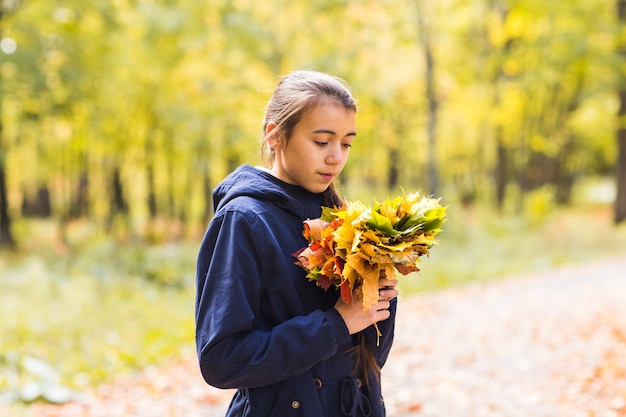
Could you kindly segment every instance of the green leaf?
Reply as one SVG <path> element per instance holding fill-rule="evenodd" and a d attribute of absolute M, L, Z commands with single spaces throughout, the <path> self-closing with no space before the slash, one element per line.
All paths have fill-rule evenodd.
<path fill-rule="evenodd" d="M 366 224 L 371 228 L 380 231 L 384 235 L 390 237 L 395 237 L 401 235 L 402 233 L 394 229 L 390 219 L 373 210 L 371 219 Z"/>
<path fill-rule="evenodd" d="M 442 225 L 445 221 L 444 219 L 446 207 L 438 207 L 428 210 L 424 215 L 424 221 L 423 230 L 427 232 L 435 232 L 439 230 Z"/>
<path fill-rule="evenodd" d="M 400 230 L 406 233 L 410 233 L 409 230 L 413 231 L 418 230 L 424 220 L 417 212 L 411 216 L 406 216 L 402 219 L 400 221 L 397 226 L 398 230 Z"/>
<path fill-rule="evenodd" d="M 335 211 L 337 210 L 336 209 L 328 207 L 322 206 L 322 212 L 320 218 L 321 219 L 325 221 L 331 222 L 336 216 Z"/>

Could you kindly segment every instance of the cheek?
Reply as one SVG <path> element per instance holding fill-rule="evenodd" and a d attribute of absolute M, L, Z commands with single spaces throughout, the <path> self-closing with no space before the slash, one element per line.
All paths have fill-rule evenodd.
<path fill-rule="evenodd" d="M 350 149 L 347 149 L 344 154 L 344 163 L 343 161 L 344 165 L 348 160 L 350 155 Z"/>

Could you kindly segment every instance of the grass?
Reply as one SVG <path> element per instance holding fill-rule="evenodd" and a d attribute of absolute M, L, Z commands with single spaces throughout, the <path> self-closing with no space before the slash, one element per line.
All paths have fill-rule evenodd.
<path fill-rule="evenodd" d="M 0 306 L 2 343 L 0 347 L 0 393 L 5 392 L 6 398 L 43 395 L 50 385 L 78 390 L 101 383 L 115 376 L 193 352 L 193 295 L 195 250 L 191 244 L 144 248 L 129 246 L 120 248 L 109 242 L 98 242 L 71 253 L 47 248 L 7 260 L 9 256 L 0 257 Z M 33 358 L 41 363 L 33 367 Z M 172 275 L 178 276 L 179 281 L 173 281 Z M 29 394 L 21 393 L 30 386 Z"/>
<path fill-rule="evenodd" d="M 39 224 L 39 238 L 27 241 L 23 253 L 0 253 L 0 333 L 2 337 L 0 348 L 0 393 L 15 392 L 27 385 L 54 383 L 77 390 L 103 382 L 117 375 L 179 357 L 193 351 L 193 327 L 194 265 L 198 241 L 147 247 L 128 243 L 120 246 L 109 238 L 87 234 L 70 249 L 55 244 L 50 226 Z M 432 248 L 430 259 L 423 259 L 421 275 L 399 278 L 403 293 L 438 290 L 472 281 L 494 279 L 574 263 L 626 255 L 626 226 L 616 227 L 612 224 L 610 206 L 598 204 L 563 210 L 534 209 L 524 216 L 502 216 L 485 209 L 449 209 L 449 218 L 439 239 L 440 245 Z M 34 358 L 46 365 L 41 367 L 28 366 L 28 358 Z M 55 372 L 45 372 L 46 366 Z"/>

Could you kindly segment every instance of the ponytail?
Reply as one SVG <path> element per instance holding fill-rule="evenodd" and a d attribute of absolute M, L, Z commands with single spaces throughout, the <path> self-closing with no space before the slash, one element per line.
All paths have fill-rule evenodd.
<path fill-rule="evenodd" d="M 369 388 L 372 376 L 379 382 L 381 369 L 377 362 L 373 351 L 365 336 L 365 330 L 355 334 L 355 339 L 354 346 L 351 350 L 354 357 L 354 367 L 353 374 L 358 377 L 362 378 L 365 386 Z M 332 182 L 329 187 L 323 192 L 323 205 L 327 207 L 341 207 L 345 205 L 345 200 L 339 194 L 334 184 Z"/>
<path fill-rule="evenodd" d="M 356 340 L 355 345 L 351 350 L 354 357 L 354 367 L 353 374 L 362 378 L 365 387 L 369 388 L 373 376 L 377 382 L 380 382 L 381 369 L 375 357 L 371 346 L 368 342 L 364 332 L 365 330 L 354 335 Z"/>

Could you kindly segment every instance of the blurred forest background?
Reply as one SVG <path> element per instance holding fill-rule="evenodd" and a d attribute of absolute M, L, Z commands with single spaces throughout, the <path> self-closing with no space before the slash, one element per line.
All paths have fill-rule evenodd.
<path fill-rule="evenodd" d="M 75 390 L 102 382 L 115 375 L 193 352 L 193 292 L 196 249 L 211 215 L 211 189 L 240 163 L 259 164 L 262 112 L 278 77 L 300 67 L 328 72 L 348 80 L 359 102 L 358 136 L 339 184 L 346 197 L 371 202 L 408 191 L 436 195 L 450 208 L 445 231 L 418 279 L 401 279 L 407 292 L 441 288 L 479 279 L 491 279 L 588 259 L 624 255 L 626 206 L 626 1 L 584 0 L 331 0 L 262 2 L 247 0 L 0 0 L 0 315 L 0 401 L 67 401 Z"/>

